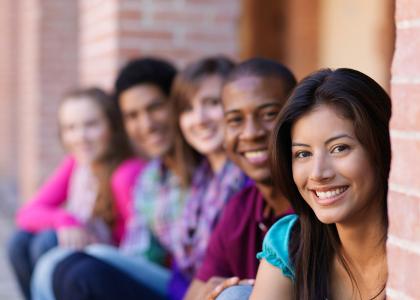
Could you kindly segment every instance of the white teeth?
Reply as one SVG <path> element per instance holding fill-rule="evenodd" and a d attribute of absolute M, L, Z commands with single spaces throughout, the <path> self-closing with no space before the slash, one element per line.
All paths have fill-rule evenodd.
<path fill-rule="evenodd" d="M 197 132 L 202 135 L 206 135 L 213 132 L 215 130 L 207 128 L 206 129 L 202 129 L 198 131 Z"/>
<path fill-rule="evenodd" d="M 344 192 L 347 188 L 346 187 L 342 187 L 334 190 L 332 190 L 325 192 L 321 192 L 315 191 L 316 195 L 321 199 L 325 199 L 329 198 L 334 197 Z"/>
<path fill-rule="evenodd" d="M 244 155 L 246 158 L 254 159 L 252 158 L 258 158 L 265 157 L 268 153 L 268 151 L 266 150 L 260 150 L 256 151 L 253 151 L 245 152 Z"/>

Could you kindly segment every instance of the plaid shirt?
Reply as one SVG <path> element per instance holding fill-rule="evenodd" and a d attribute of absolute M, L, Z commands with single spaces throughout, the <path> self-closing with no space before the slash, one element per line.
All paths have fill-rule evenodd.
<path fill-rule="evenodd" d="M 179 241 L 173 245 L 173 254 L 178 267 L 187 278 L 192 278 L 198 268 L 202 263 L 210 236 L 227 201 L 245 185 L 247 178 L 238 167 L 228 160 L 221 170 L 216 174 L 213 173 L 206 159 L 195 172 L 190 194 L 186 202 L 177 236 L 179 237 Z"/>
<path fill-rule="evenodd" d="M 153 160 L 146 166 L 138 180 L 135 190 L 135 212 L 130 223 L 126 238 L 124 242 L 123 250 L 126 254 L 133 255 L 143 255 L 155 261 L 160 261 L 164 256 L 161 248 L 156 244 L 160 244 L 166 249 L 171 251 L 173 245 L 180 240 L 179 231 L 174 229 L 179 226 L 180 220 L 188 190 L 181 187 L 179 180 L 174 174 L 164 167 L 162 161 L 158 160 Z"/>

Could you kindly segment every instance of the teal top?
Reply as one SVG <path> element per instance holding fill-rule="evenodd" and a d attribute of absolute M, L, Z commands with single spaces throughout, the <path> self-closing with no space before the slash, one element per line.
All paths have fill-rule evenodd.
<path fill-rule="evenodd" d="M 298 219 L 298 217 L 295 213 L 284 217 L 278 220 L 270 229 L 267 233 L 264 239 L 263 244 L 263 248 L 262 252 L 258 253 L 257 256 L 258 259 L 265 259 L 269 263 L 274 266 L 281 269 L 284 275 L 294 281 L 295 274 L 293 266 L 291 264 L 289 257 L 289 251 L 288 244 L 289 246 L 290 233 L 294 225 Z"/>

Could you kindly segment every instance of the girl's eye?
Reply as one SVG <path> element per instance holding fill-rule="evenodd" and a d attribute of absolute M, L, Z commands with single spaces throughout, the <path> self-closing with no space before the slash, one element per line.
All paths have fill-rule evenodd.
<path fill-rule="evenodd" d="M 332 153 L 340 153 L 349 149 L 349 146 L 347 145 L 338 145 L 334 147 L 333 148 L 331 152 Z"/>
<path fill-rule="evenodd" d="M 70 125 L 63 125 L 62 128 L 63 131 L 67 131 L 68 133 L 68 131 L 72 131 L 74 130 L 76 126 L 72 124 Z"/>
<path fill-rule="evenodd" d="M 214 106 L 220 105 L 221 102 L 219 98 L 210 98 L 208 101 L 209 105 Z"/>
<path fill-rule="evenodd" d="M 86 124 L 87 127 L 92 127 L 96 126 L 99 122 L 99 120 L 89 120 Z"/>
<path fill-rule="evenodd" d="M 308 151 L 299 151 L 294 154 L 294 158 L 298 159 L 302 159 L 310 156 L 312 154 Z"/>

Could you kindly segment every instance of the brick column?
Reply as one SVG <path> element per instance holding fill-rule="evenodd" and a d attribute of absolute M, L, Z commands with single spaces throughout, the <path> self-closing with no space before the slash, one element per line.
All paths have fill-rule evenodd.
<path fill-rule="evenodd" d="M 20 186 L 23 198 L 27 199 L 57 164 L 62 155 L 61 147 L 59 143 L 56 117 L 57 105 L 61 95 L 65 90 L 76 85 L 77 81 L 78 40 L 77 33 L 77 1 L 35 0 L 23 0 L 18 2 L 19 24 L 17 33 L 19 49 L 17 58 L 18 66 L 18 90 L 19 108 L 16 118 L 19 125 L 18 144 L 18 150 Z"/>
<path fill-rule="evenodd" d="M 393 150 L 393 161 L 390 181 L 389 204 L 389 210 L 390 224 L 388 245 L 389 279 L 387 292 L 390 299 L 420 299 L 420 163 L 420 29 L 420 2 L 415 0 L 396 0 L 396 47 L 392 70 L 392 81 L 393 115 L 391 125 L 391 131 Z"/>
<path fill-rule="evenodd" d="M 18 48 L 16 44 L 16 37 L 14 33 L 17 27 L 16 14 L 16 2 L 12 0 L 0 1 L 0 35 L 2 38 L 2 45 L 0 48 L 0 99 L 1 103 L 0 116 L 0 139 L 3 145 L 0 148 L 0 176 L 13 176 L 15 172 L 16 154 L 15 156 L 16 146 L 15 138 L 16 136 L 16 125 L 14 121 L 15 111 L 17 106 L 16 95 L 16 78 L 17 74 L 16 70 L 17 62 L 15 58 Z"/>
<path fill-rule="evenodd" d="M 82 85 L 98 85 L 106 88 L 110 88 L 118 66 L 118 22 L 119 0 L 79 0 L 79 25 L 80 31 L 79 35 L 80 49 L 80 58 L 79 63 L 80 75 L 79 80 Z"/>
<path fill-rule="evenodd" d="M 115 76 L 119 69 L 127 60 L 135 57 L 152 55 L 163 57 L 172 60 L 178 65 L 182 66 L 189 61 L 205 55 L 222 53 L 235 58 L 238 54 L 237 29 L 240 10 L 240 1 L 204 0 L 174 0 L 170 1 L 158 0 L 79 0 L 81 48 L 80 68 L 81 72 L 81 83 L 86 84 L 95 84 L 108 88 L 112 87 Z"/>

